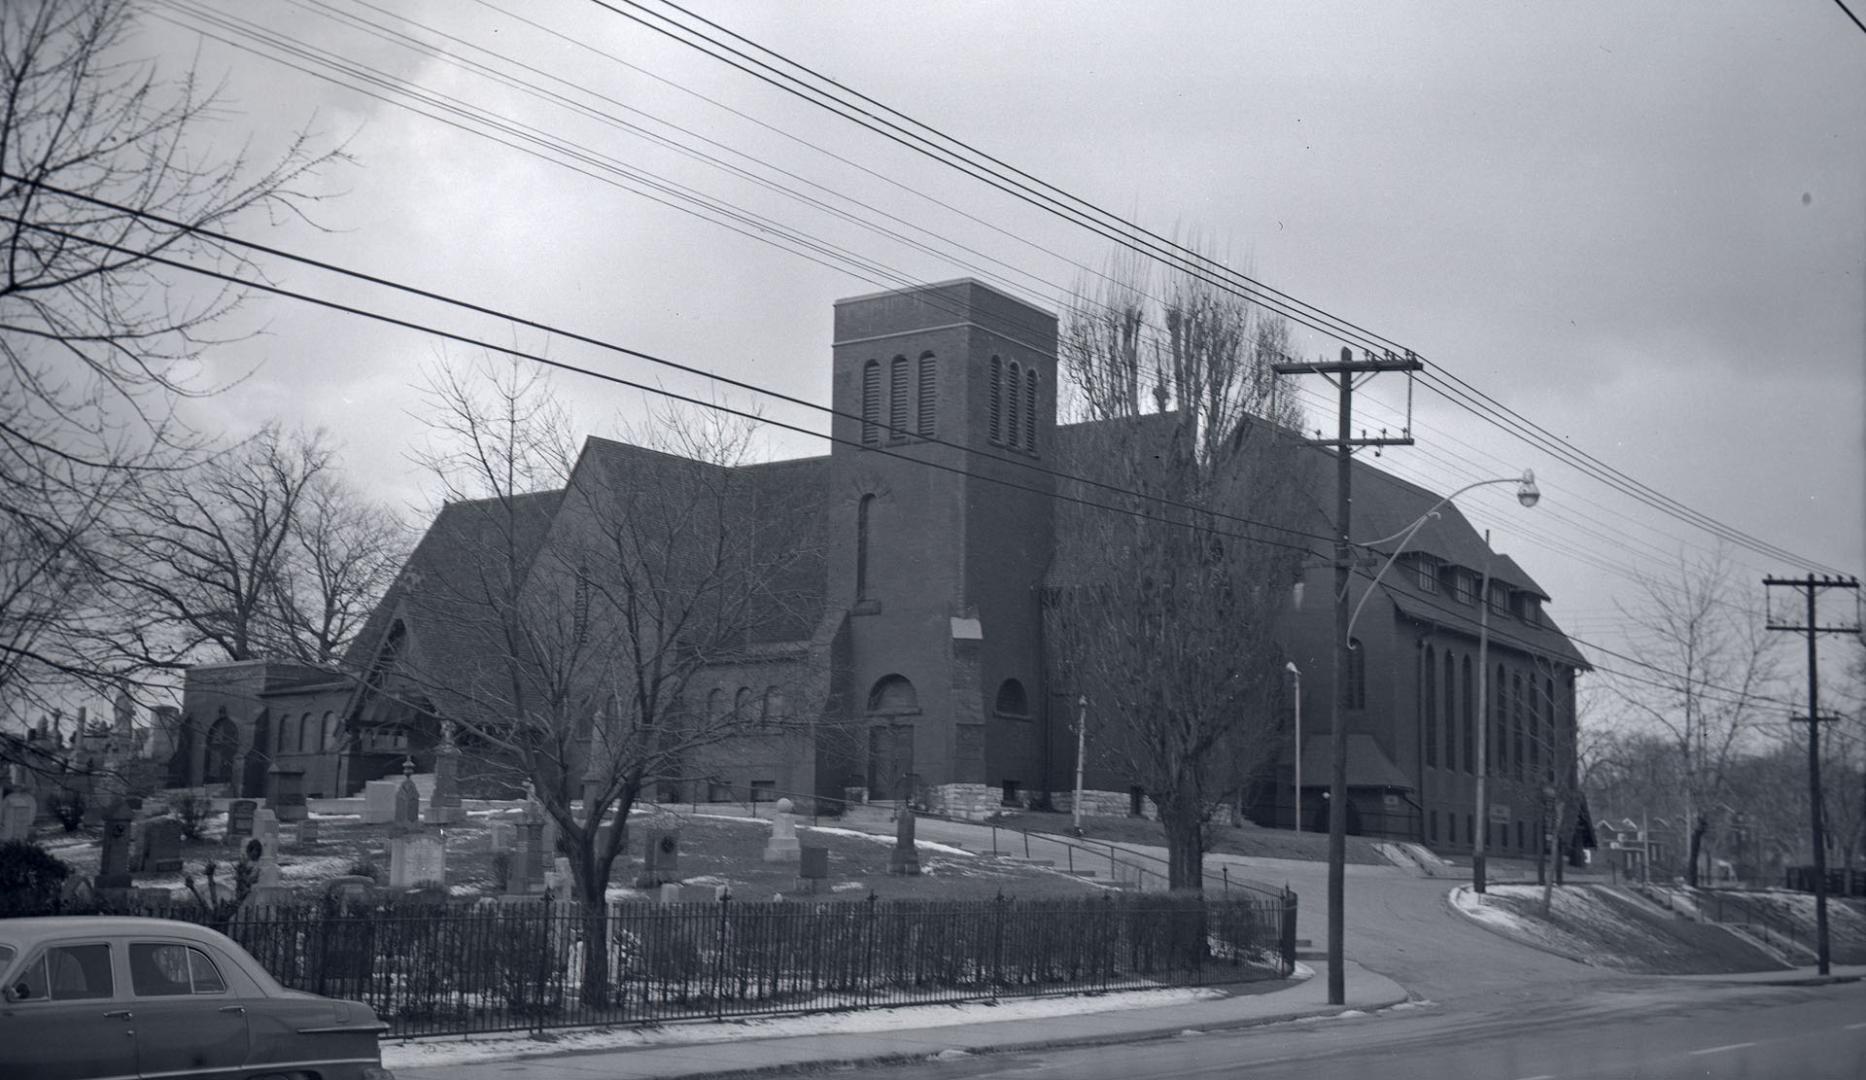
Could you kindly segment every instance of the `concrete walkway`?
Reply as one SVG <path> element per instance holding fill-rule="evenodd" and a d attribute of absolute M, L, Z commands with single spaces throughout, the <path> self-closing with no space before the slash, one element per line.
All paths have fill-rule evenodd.
<path fill-rule="evenodd" d="M 723 1024 L 719 1041 L 602 1051 L 591 1051 L 482 1062 L 394 1069 L 399 1080 L 541 1080 L 558 1077 L 630 1080 L 660 1077 L 716 1077 L 890 1063 L 929 1058 L 944 1052 L 986 1053 L 1117 1043 L 1176 1036 L 1187 1030 L 1214 1031 L 1338 1013 L 1348 1009 L 1371 1011 L 1407 1001 L 1406 991 L 1386 977 L 1352 966 L 1347 969 L 1347 1007 L 1326 1005 L 1326 980 L 1319 976 L 1292 984 L 1272 983 L 1243 986 L 1230 996 L 1165 1006 L 959 1025 L 914 1027 L 914 1013 L 937 1015 L 939 1010 L 900 1010 L 902 1027 L 876 1033 L 803 1035 L 784 1038 L 747 1038 Z"/>

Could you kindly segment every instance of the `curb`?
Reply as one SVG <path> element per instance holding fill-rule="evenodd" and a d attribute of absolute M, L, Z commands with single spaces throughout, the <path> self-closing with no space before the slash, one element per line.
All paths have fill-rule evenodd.
<path fill-rule="evenodd" d="M 833 1058 L 713 1072 L 681 1074 L 677 1080 L 749 1080 L 756 1077 L 790 1076 L 829 1070 L 883 1067 L 925 1063 L 931 1055 L 924 1051 L 841 1058 Z M 966 1057 L 984 1057 L 1002 1054 L 1147 1043 L 1177 1038 L 1188 1029 L 1183 1023 L 1155 1029 L 1114 1035 L 1092 1035 L 1067 1038 L 1036 1038 L 980 1047 L 962 1048 Z M 1313 1016 L 1332 1016 L 1351 1011 L 1371 1013 L 1413 1000 L 1410 993 L 1393 1000 L 1341 1006 L 1322 1006 L 1279 1014 L 1203 1025 L 1195 1029 L 1202 1033 L 1232 1032 L 1282 1023 Z"/>

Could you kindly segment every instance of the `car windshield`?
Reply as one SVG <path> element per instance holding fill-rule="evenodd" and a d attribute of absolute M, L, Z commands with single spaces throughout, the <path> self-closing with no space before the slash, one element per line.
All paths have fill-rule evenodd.
<path fill-rule="evenodd" d="M 3 971 L 14 955 L 16 955 L 16 949 L 12 946 L 0 942 L 0 971 Z"/>

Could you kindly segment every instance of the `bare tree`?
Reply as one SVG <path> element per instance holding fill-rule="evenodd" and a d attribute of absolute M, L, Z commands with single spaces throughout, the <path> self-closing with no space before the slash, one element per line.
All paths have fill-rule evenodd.
<path fill-rule="evenodd" d="M 294 550 L 313 485 L 330 467 L 330 455 L 318 436 L 288 435 L 271 426 L 247 442 L 191 469 L 148 477 L 136 487 L 129 510 L 109 535 L 112 558 L 98 570 L 106 585 L 109 615 L 98 623 L 93 648 L 121 673 L 176 671 L 198 662 L 247 660 L 267 655 L 284 635 L 275 603 Z"/>
<path fill-rule="evenodd" d="M 1064 372 L 1081 393 L 1085 423 L 1073 433 L 1070 467 L 1143 497 L 1126 497 L 1125 513 L 1059 504 L 1058 558 L 1044 620 L 1052 661 L 1097 719 L 1096 766 L 1131 777 L 1155 800 L 1166 833 L 1171 887 L 1200 889 L 1210 817 L 1261 770 L 1278 729 L 1281 655 L 1275 625 L 1301 552 L 1274 531 L 1241 524 L 1236 518 L 1293 520 L 1300 490 L 1297 442 L 1287 434 L 1293 415 L 1277 415 L 1277 379 L 1268 365 L 1282 353 L 1283 326 L 1196 275 L 1168 279 L 1161 302 L 1149 299 L 1146 282 L 1116 274 L 1099 290 L 1083 288 L 1065 313 L 1061 335 Z M 1079 491 L 1107 503 L 1106 491 Z M 1141 392 L 1148 368 L 1152 394 Z"/>
<path fill-rule="evenodd" d="M 1676 761 L 1688 884 L 1697 886 L 1703 844 L 1726 794 L 1731 766 L 1752 744 L 1753 729 L 1763 720 L 1767 694 L 1776 675 L 1775 642 L 1765 629 L 1760 607 L 1738 587 L 1723 556 L 1681 561 L 1672 576 L 1642 578 L 1639 605 L 1623 611 L 1637 637 L 1640 654 L 1650 659 L 1652 671 L 1641 673 L 1642 682 L 1620 679 L 1611 681 L 1630 713 L 1670 746 Z"/>
<path fill-rule="evenodd" d="M 734 739 L 782 740 L 808 731 L 822 691 L 805 675 L 790 680 L 783 698 L 796 704 L 777 715 L 690 707 L 690 689 L 706 668 L 750 660 L 770 621 L 782 621 L 794 569 L 820 558 L 808 509 L 776 507 L 755 500 L 740 468 L 750 429 L 706 415 L 657 413 L 629 443 L 591 440 L 570 470 L 568 425 L 545 380 L 488 362 L 475 372 L 443 367 L 429 381 L 437 437 L 423 459 L 455 501 L 446 512 L 473 515 L 461 529 L 481 538 L 466 567 L 408 593 L 402 602 L 450 625 L 453 638 L 481 658 L 475 670 L 403 668 L 484 753 L 477 758 L 488 770 L 530 783 L 559 831 L 558 849 L 569 859 L 586 922 L 583 991 L 588 1001 L 606 1000 L 610 985 L 604 941 L 605 895 L 615 858 L 625 851 L 630 808 L 659 781 L 683 779 L 704 750 Z M 539 488 L 554 479 L 562 494 Z"/>
<path fill-rule="evenodd" d="M 406 526 L 384 507 L 367 500 L 332 470 L 313 475 L 304 492 L 279 573 L 274 576 L 270 605 L 273 625 L 272 649 L 312 664 L 332 667 L 340 662 L 406 559 L 410 545 Z"/>
<path fill-rule="evenodd" d="M 155 258 L 183 259 L 224 270 L 251 271 L 243 256 L 194 231 L 264 214 L 271 221 L 297 214 L 316 196 L 308 186 L 315 172 L 341 155 L 316 150 L 302 134 L 269 163 L 255 167 L 240 154 L 216 155 L 207 148 L 219 100 L 186 73 L 171 82 L 153 61 L 134 57 L 135 5 L 129 0 L 18 0 L 0 5 L 0 328 L 0 551 L 6 565 L 0 584 L 0 703 L 16 712 L 43 699 L 48 685 L 77 680 L 101 688 L 85 644 L 99 566 L 118 557 L 101 540 L 114 510 L 143 478 L 199 461 L 202 441 L 177 420 L 173 407 L 179 398 L 213 394 L 222 387 L 199 380 L 197 361 L 242 297 L 238 289 L 184 289 Z"/>

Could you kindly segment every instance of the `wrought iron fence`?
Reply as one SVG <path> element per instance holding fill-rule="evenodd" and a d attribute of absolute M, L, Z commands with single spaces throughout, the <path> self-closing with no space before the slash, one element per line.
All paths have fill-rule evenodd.
<path fill-rule="evenodd" d="M 901 901 L 615 904 L 592 918 L 574 905 L 541 901 L 355 909 L 319 904 L 249 910 L 217 924 L 288 987 L 365 1002 L 400 1036 L 461 1034 L 798 1013 L 1062 993 L 1230 983 L 1284 977 L 1294 970 L 1296 896 L 1256 897 L 1112 893 L 1078 900 Z M 186 908 L 142 913 L 190 918 Z"/>

